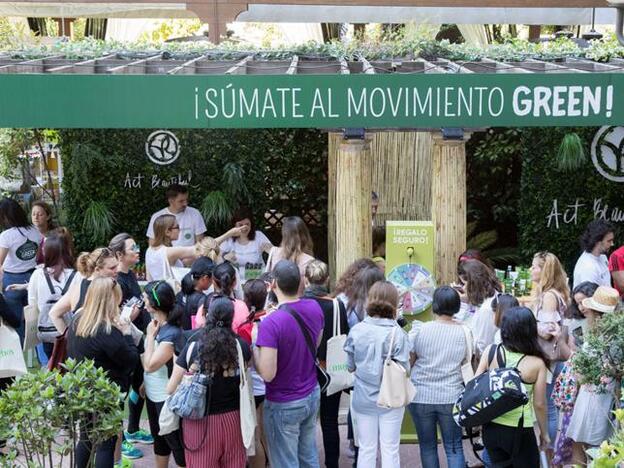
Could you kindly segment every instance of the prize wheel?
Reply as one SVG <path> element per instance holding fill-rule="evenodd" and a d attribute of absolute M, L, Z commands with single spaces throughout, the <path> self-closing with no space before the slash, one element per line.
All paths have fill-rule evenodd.
<path fill-rule="evenodd" d="M 398 291 L 400 307 L 404 314 L 419 314 L 424 311 L 431 305 L 434 291 L 436 286 L 433 276 L 427 269 L 420 265 L 416 264 L 402 264 L 392 269 L 387 280 L 394 284 Z"/>

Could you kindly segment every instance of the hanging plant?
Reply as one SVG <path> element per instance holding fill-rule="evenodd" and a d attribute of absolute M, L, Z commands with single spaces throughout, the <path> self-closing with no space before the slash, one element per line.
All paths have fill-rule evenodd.
<path fill-rule="evenodd" d="M 212 224 L 223 227 L 229 222 L 234 213 L 234 208 L 232 205 L 231 199 L 222 191 L 211 191 L 204 198 L 201 205 L 201 212 L 206 222 Z"/>
<path fill-rule="evenodd" d="M 96 201 L 91 201 L 85 211 L 82 228 L 84 233 L 86 233 L 93 245 L 106 245 L 108 240 L 113 233 L 113 228 L 116 223 L 115 216 L 104 202 Z"/>
<path fill-rule="evenodd" d="M 587 156 L 581 139 L 577 133 L 572 132 L 565 135 L 562 140 L 557 153 L 557 165 L 560 170 L 565 171 L 572 171 L 580 168 L 587 162 Z"/>

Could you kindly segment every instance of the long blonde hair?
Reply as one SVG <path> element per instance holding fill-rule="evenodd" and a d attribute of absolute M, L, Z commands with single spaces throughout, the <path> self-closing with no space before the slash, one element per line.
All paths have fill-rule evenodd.
<path fill-rule="evenodd" d="M 283 250 L 284 259 L 290 260 L 296 262 L 303 253 L 313 256 L 313 243 L 307 227 L 302 219 L 297 216 L 289 216 L 282 219 L 282 237 L 281 246 Z"/>
<path fill-rule="evenodd" d="M 76 335 L 84 338 L 93 337 L 96 335 L 100 327 L 103 326 L 107 334 L 111 332 L 114 321 L 119 315 L 119 304 L 121 303 L 122 293 L 121 288 L 113 278 L 105 277 L 98 277 L 92 281 L 87 291 L 84 305 L 81 309 L 77 324 Z"/>
<path fill-rule="evenodd" d="M 538 298 L 544 293 L 550 290 L 557 291 L 567 306 L 570 301 L 570 292 L 567 280 L 567 276 L 557 256 L 549 252 L 544 252 L 539 252 L 534 255 L 534 260 L 537 260 L 541 270 L 541 274 L 535 290 L 535 297 Z"/>
<path fill-rule="evenodd" d="M 163 214 L 155 219 L 153 229 L 154 227 L 154 239 L 153 246 L 156 247 L 163 245 L 168 247 L 171 246 L 171 241 L 167 235 L 167 230 L 171 229 L 175 225 L 176 221 L 176 217 L 172 215 L 168 214 Z"/>

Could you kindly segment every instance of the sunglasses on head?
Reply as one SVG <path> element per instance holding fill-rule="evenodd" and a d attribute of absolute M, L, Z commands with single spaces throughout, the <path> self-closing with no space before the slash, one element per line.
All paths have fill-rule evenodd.
<path fill-rule="evenodd" d="M 100 253 L 97 258 L 95 262 L 96 267 L 102 257 L 105 255 L 106 258 L 113 255 L 110 249 L 106 247 L 105 247 L 103 248 L 102 248 Z"/>

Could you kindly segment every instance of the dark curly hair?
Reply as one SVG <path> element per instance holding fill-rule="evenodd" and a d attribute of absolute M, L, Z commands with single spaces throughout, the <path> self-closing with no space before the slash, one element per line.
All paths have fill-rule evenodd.
<path fill-rule="evenodd" d="M 225 370 L 238 368 L 238 358 L 236 342 L 236 336 L 232 329 L 232 324 L 234 313 L 234 304 L 229 298 L 223 297 L 217 297 L 211 302 L 206 315 L 206 323 L 202 331 L 199 339 L 200 359 L 201 368 L 203 372 L 209 375 L 221 373 Z"/>
<path fill-rule="evenodd" d="M 579 309 L 578 305 L 573 297 L 577 294 L 580 293 L 589 298 L 593 296 L 595 292 L 598 287 L 598 284 L 588 281 L 586 281 L 579 284 L 573 289 L 571 294 L 572 298 L 570 304 L 565 313 L 566 318 L 571 319 L 584 319 L 585 317 Z"/>
<path fill-rule="evenodd" d="M 377 266 L 373 260 L 369 258 L 360 258 L 350 264 L 338 280 L 336 285 L 335 292 L 336 295 L 343 293 L 348 294 L 354 281 L 356 274 L 360 271 L 367 268 L 377 268 Z"/>
<path fill-rule="evenodd" d="M 503 289 L 500 282 L 492 270 L 478 260 L 469 260 L 462 263 L 465 276 L 467 297 L 469 303 L 475 306 L 480 306 L 484 300 L 495 295 Z"/>
<path fill-rule="evenodd" d="M 586 252 L 591 252 L 594 247 L 598 242 L 602 241 L 607 234 L 615 231 L 614 226 L 610 223 L 602 219 L 598 219 L 590 222 L 587 226 L 584 232 L 580 238 L 580 247 Z"/>

